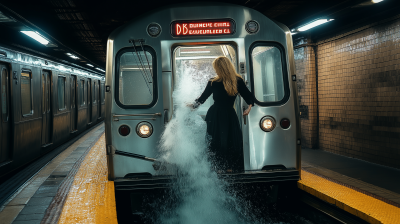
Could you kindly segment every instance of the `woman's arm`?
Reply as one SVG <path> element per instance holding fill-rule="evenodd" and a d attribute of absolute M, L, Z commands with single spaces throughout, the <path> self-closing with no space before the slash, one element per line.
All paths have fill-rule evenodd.
<path fill-rule="evenodd" d="M 238 91 L 242 97 L 249 106 L 243 113 L 243 116 L 245 116 L 249 114 L 251 110 L 252 106 L 254 106 L 254 97 L 252 93 L 250 92 L 245 84 L 243 79 L 239 78 L 238 81 Z"/>
<path fill-rule="evenodd" d="M 193 109 L 195 109 L 205 102 L 212 93 L 211 81 L 208 81 L 207 85 L 205 89 L 199 98 L 194 101 L 196 102 L 188 106 L 195 108 Z"/>

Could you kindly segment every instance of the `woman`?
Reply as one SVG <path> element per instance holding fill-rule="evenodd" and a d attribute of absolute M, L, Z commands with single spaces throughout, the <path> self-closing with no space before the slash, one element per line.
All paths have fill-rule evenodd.
<path fill-rule="evenodd" d="M 243 113 L 244 116 L 248 115 L 254 103 L 253 96 L 247 88 L 241 76 L 237 74 L 233 65 L 229 59 L 225 57 L 218 57 L 213 62 L 213 67 L 218 75 L 210 80 L 201 96 L 191 106 L 195 108 L 204 103 L 211 94 L 213 94 L 214 103 L 208 110 L 205 120 L 207 123 L 207 132 L 210 138 L 210 142 L 209 149 L 211 154 L 214 154 L 215 163 L 220 171 L 222 169 L 228 172 L 239 172 L 244 170 L 243 153 L 243 144 L 242 135 L 238 119 L 235 111 L 233 107 L 238 92 L 244 99 L 249 106 Z"/>

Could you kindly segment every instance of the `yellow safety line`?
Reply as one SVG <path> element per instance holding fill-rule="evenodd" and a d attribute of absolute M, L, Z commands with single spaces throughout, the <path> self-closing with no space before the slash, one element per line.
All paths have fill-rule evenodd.
<path fill-rule="evenodd" d="M 114 188 L 114 183 L 107 180 L 107 165 L 105 151 L 105 138 L 103 134 L 87 155 L 75 177 L 66 201 L 64 205 L 63 210 L 58 223 L 62 224 L 69 223 L 94 223 L 98 224 L 103 223 L 111 224 L 117 222 Z"/>
<path fill-rule="evenodd" d="M 400 223 L 400 208 L 393 206 L 377 199 L 341 185 L 330 181 L 318 176 L 302 170 L 302 180 L 298 182 L 298 187 L 303 190 L 325 201 L 335 205 L 344 210 L 370 223 L 396 224 Z"/>

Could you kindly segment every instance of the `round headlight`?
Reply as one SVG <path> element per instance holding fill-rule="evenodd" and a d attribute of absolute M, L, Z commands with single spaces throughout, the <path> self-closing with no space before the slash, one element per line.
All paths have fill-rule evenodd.
<path fill-rule="evenodd" d="M 263 117 L 260 121 L 260 127 L 263 131 L 268 132 L 272 131 L 275 127 L 276 123 L 274 118 L 270 116 L 267 116 Z"/>
<path fill-rule="evenodd" d="M 147 122 L 141 122 L 137 125 L 136 130 L 137 133 L 140 137 L 145 138 L 149 137 L 151 136 L 153 132 L 153 128 L 151 124 Z"/>

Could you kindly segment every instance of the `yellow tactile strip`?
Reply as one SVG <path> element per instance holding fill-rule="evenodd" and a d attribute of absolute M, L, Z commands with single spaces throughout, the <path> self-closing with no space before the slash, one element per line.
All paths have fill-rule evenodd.
<path fill-rule="evenodd" d="M 69 193 L 65 203 L 58 223 L 62 224 L 77 223 L 83 224 L 86 223 L 94 223 L 98 224 L 105 223 L 110 224 L 117 223 L 116 209 L 114 191 L 114 183 L 107 180 L 107 165 L 105 151 L 105 139 L 104 134 L 92 148 L 82 163 L 78 172 L 75 177 Z"/>
<path fill-rule="evenodd" d="M 298 187 L 303 190 L 325 201 L 335 205 L 348 212 L 371 223 L 398 224 L 400 221 L 400 208 L 394 206 L 362 193 L 330 181 L 306 171 L 302 170 L 302 180 L 298 182 Z"/>

